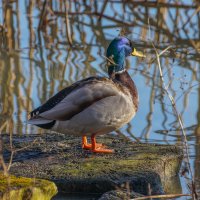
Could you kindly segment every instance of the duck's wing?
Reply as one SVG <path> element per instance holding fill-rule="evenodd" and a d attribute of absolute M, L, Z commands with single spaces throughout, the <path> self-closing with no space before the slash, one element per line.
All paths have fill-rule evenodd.
<path fill-rule="evenodd" d="M 81 112 L 94 103 L 104 98 L 117 95 L 119 91 L 115 83 L 111 80 L 107 78 L 95 77 L 91 77 L 80 81 L 62 90 L 52 97 L 44 104 L 31 112 L 30 115 L 31 116 L 27 123 L 38 125 L 43 128 L 42 125 L 45 124 L 51 126 L 55 123 L 56 120 L 63 121 L 71 119 L 74 116 Z"/>

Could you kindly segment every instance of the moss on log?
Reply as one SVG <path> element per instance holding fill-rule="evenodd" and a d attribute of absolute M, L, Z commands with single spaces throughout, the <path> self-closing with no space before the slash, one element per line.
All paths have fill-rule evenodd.
<path fill-rule="evenodd" d="M 49 200 L 57 193 L 57 189 L 56 185 L 52 182 L 45 180 L 30 178 L 21 177 L 17 177 L 12 175 L 6 176 L 1 172 L 0 175 L 0 199 L 5 200 L 9 199 L 10 200 L 34 200 L 38 199 L 43 200 Z"/>

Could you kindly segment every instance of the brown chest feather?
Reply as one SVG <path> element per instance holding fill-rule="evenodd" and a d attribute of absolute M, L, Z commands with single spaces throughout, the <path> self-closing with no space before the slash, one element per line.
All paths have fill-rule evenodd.
<path fill-rule="evenodd" d="M 131 78 L 127 71 L 125 71 L 119 74 L 115 74 L 115 80 L 119 81 L 128 88 L 132 96 L 133 103 L 136 109 L 137 112 L 139 102 L 138 99 L 138 94 L 137 89 L 134 82 Z"/>

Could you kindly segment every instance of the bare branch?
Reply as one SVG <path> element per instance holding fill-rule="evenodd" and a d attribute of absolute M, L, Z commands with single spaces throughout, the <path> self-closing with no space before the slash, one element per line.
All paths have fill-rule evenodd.
<path fill-rule="evenodd" d="M 183 144 L 185 148 L 187 161 L 188 168 L 191 176 L 192 182 L 192 186 L 191 191 L 192 189 L 192 195 L 193 199 L 198 199 L 198 195 L 197 195 L 193 173 L 190 164 L 189 149 L 187 139 L 186 133 L 184 127 L 182 118 L 177 109 L 174 98 L 173 97 L 168 90 L 168 88 L 165 83 L 163 76 L 163 74 L 160 62 L 160 56 L 152 41 L 152 45 L 155 51 L 160 75 L 160 77 L 162 84 L 164 90 L 170 100 L 175 113 L 178 119 L 178 121 L 180 125 L 182 134 Z M 170 47 L 168 47 L 162 51 L 162 55 L 164 51 L 165 53 L 166 51 L 166 49 L 170 49 Z"/>
<path fill-rule="evenodd" d="M 191 194 L 167 194 L 165 195 L 153 195 L 141 197 L 138 197 L 130 200 L 143 200 L 151 198 L 153 199 L 162 198 L 173 198 L 186 196 L 184 197 L 189 196 L 191 196 Z"/>

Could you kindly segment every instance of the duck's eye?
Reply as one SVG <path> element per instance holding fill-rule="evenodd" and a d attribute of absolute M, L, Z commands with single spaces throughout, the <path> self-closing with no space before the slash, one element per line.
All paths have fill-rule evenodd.
<path fill-rule="evenodd" d="M 132 43 L 130 41 L 126 43 L 127 46 L 132 47 Z"/>

